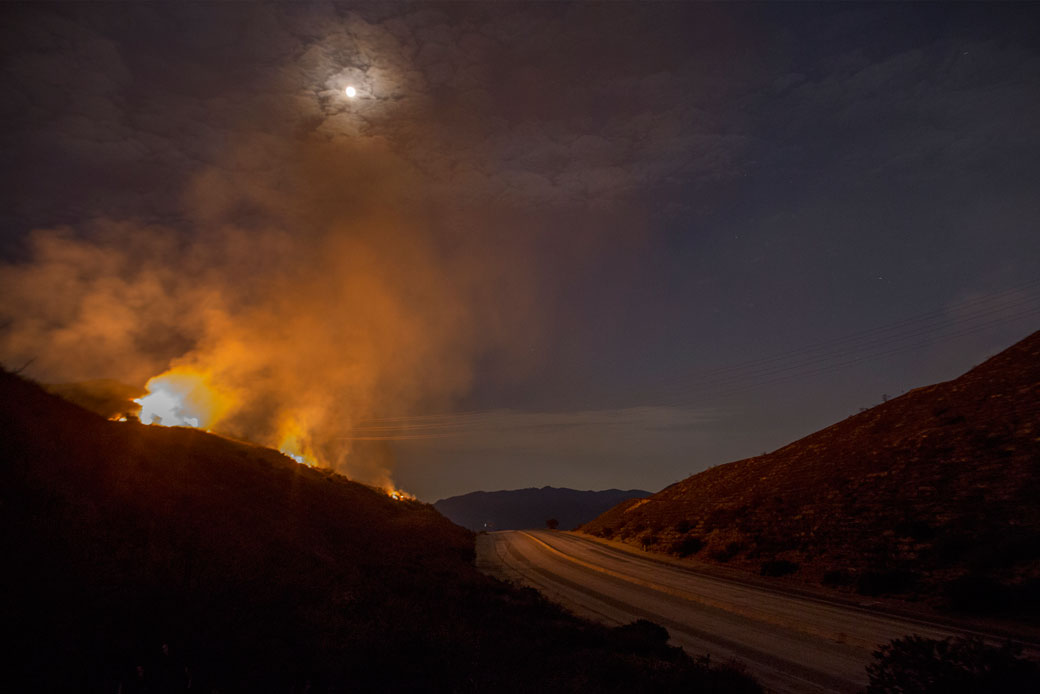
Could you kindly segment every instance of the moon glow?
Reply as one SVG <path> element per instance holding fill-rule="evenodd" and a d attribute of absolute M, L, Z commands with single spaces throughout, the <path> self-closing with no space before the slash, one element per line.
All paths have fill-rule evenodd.
<path fill-rule="evenodd" d="M 357 94 L 355 87 L 351 86 L 347 86 L 345 90 L 346 96 L 349 98 L 354 98 Z"/>

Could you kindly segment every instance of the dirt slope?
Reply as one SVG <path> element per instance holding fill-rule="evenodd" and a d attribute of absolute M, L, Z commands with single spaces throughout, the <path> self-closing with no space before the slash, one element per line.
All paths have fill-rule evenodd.
<path fill-rule="evenodd" d="M 668 487 L 648 499 L 621 504 L 581 528 L 585 532 L 709 562 L 726 563 L 770 575 L 790 573 L 795 577 L 853 589 L 865 594 L 898 594 L 916 596 L 969 611 L 1036 610 L 1040 571 L 1040 331 L 952 381 L 918 389 L 842 421 L 772 453 L 715 467 Z"/>

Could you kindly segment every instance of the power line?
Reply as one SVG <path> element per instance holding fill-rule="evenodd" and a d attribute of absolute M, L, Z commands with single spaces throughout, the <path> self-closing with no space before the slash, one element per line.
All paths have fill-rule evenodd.
<path fill-rule="evenodd" d="M 727 397 L 791 379 L 809 379 L 870 361 L 898 355 L 928 347 L 940 339 L 950 340 L 1040 315 L 1040 301 L 1029 290 L 1040 287 L 1039 279 L 992 295 L 970 299 L 900 320 L 828 339 L 797 349 L 706 370 L 689 372 L 677 378 L 655 379 L 665 388 L 646 388 L 642 390 L 642 400 L 660 406 L 679 407 L 710 396 Z M 408 438 L 438 438 L 481 428 L 480 420 L 500 413 L 493 410 L 477 410 L 394 417 L 371 418 L 360 423 L 355 432 L 364 436 L 386 432 L 387 438 L 400 438 L 412 431 L 423 431 Z"/>

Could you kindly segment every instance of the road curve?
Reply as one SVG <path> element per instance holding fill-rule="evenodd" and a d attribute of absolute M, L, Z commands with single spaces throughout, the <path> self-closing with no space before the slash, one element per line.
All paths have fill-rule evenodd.
<path fill-rule="evenodd" d="M 644 618 L 667 627 L 673 643 L 693 655 L 710 654 L 712 659 L 737 659 L 772 692 L 859 692 L 868 684 L 865 669 L 876 646 L 909 633 L 937 639 L 966 632 L 947 625 L 883 612 L 877 609 L 723 578 L 621 550 L 585 537 L 566 533 L 530 530 L 480 534 L 477 540 L 477 567 L 494 576 L 533 587 L 575 613 L 613 626 Z M 1031 644 L 1026 653 L 1035 657 L 1037 648 Z"/>

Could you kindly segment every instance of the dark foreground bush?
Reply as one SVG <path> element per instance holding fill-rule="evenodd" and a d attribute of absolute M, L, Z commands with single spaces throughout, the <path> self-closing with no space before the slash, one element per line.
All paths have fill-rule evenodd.
<path fill-rule="evenodd" d="M 1034 662 L 1021 658 L 1021 648 L 1009 643 L 999 648 L 986 645 L 978 638 L 934 640 L 914 635 L 894 640 L 874 652 L 875 661 L 866 667 L 869 679 L 868 694 L 1031 694 L 1040 691 L 1040 667 Z"/>
<path fill-rule="evenodd" d="M 611 639 L 616 646 L 623 650 L 642 655 L 652 655 L 667 647 L 669 636 L 667 629 L 651 621 L 641 619 L 634 622 L 618 627 L 611 631 Z"/>

